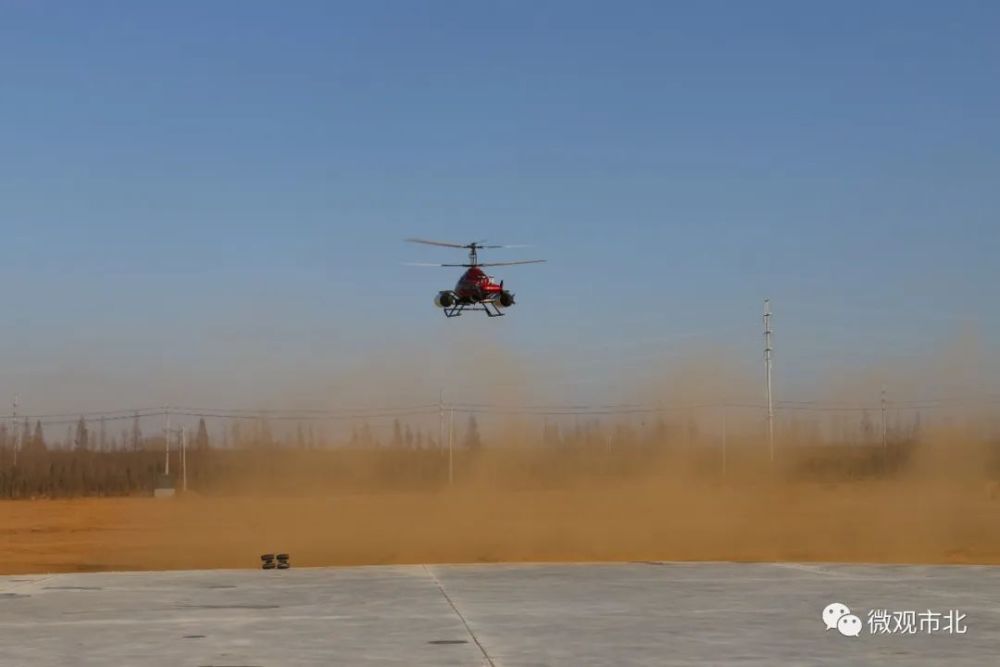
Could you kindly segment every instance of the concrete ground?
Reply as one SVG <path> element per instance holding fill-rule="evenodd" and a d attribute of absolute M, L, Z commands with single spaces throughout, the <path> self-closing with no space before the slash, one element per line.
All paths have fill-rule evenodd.
<path fill-rule="evenodd" d="M 99 573 L 0 577 L 0 664 L 13 666 L 84 665 L 245 666 L 346 665 L 469 666 L 753 664 L 872 664 L 979 665 L 1000 663 L 1000 567 L 684 563 L 634 563 L 628 564 L 464 565 L 217 571 Z M 965 615 L 966 634 L 947 634 L 943 622 L 936 633 L 870 635 L 866 617 L 869 609 L 949 612 L 954 609 Z M 825 629 L 820 613 L 831 602 L 845 603 L 866 625 L 858 638 Z"/>

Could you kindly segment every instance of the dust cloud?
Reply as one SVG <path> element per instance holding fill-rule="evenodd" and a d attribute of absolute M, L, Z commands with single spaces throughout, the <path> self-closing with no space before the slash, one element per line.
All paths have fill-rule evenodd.
<path fill-rule="evenodd" d="M 7 541 L 5 572 L 254 567 L 261 552 L 288 551 L 299 566 L 449 562 L 677 560 L 1000 563 L 1000 506 L 996 486 L 984 472 L 990 450 L 945 437 L 923 447 L 891 475 L 854 478 L 838 473 L 816 476 L 814 468 L 786 462 L 772 470 L 758 457 L 734 452 L 725 475 L 685 449 L 651 455 L 638 446 L 630 451 L 567 451 L 492 447 L 477 453 L 462 452 L 453 460 L 454 484 L 447 484 L 447 456 L 435 451 L 394 458 L 378 452 L 355 452 L 352 459 L 323 460 L 327 452 L 304 452 L 281 464 L 263 465 L 228 480 L 215 495 L 192 492 L 171 500 L 136 498 L 14 501 L 0 505 Z M 956 447 L 969 456 L 954 457 Z"/>
<path fill-rule="evenodd" d="M 636 385 L 635 396 L 689 408 L 656 415 L 603 415 L 567 423 L 554 442 L 543 437 L 542 417 L 520 415 L 484 420 L 482 449 L 456 448 L 452 456 L 436 442 L 422 448 L 350 447 L 335 441 L 325 448 L 284 450 L 255 447 L 191 453 L 192 491 L 173 499 L 132 498 L 17 501 L 0 504 L 7 545 L 3 572 L 256 567 L 260 553 L 286 551 L 296 566 L 465 562 L 722 560 L 935 563 L 1000 563 L 999 445 L 988 413 L 925 421 L 919 431 L 895 422 L 886 446 L 824 414 L 781 420 L 772 464 L 759 411 L 742 414 L 734 407 L 721 425 L 719 406 L 751 390 L 753 379 L 728 370 L 726 362 L 706 357 L 675 366 L 667 382 Z M 469 400 L 499 403 L 559 401 L 537 390 L 539 377 L 550 370 L 493 353 L 463 361 L 456 355 L 457 372 L 475 367 L 484 394 Z M 425 379 L 426 359 L 397 350 L 390 358 L 406 363 L 370 362 L 342 379 L 368 391 L 427 392 L 441 378 Z M 329 397 L 346 391 L 331 385 Z"/>

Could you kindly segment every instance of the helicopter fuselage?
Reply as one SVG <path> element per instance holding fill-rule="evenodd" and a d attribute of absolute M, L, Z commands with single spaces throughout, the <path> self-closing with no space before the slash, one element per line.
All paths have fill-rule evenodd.
<path fill-rule="evenodd" d="M 471 267 L 460 277 L 454 289 L 455 295 L 460 302 L 472 303 L 485 300 L 492 300 L 499 297 L 503 289 L 502 283 L 495 282 L 492 277 L 487 275 L 478 267 Z"/>
<path fill-rule="evenodd" d="M 495 317 L 503 314 L 502 309 L 515 305 L 514 295 L 504 289 L 503 282 L 497 282 L 477 265 L 467 269 L 457 282 L 453 290 L 439 292 L 434 301 L 437 306 L 443 309 L 447 317 L 456 317 L 466 310 L 478 310 L 486 312 L 488 316 Z"/>

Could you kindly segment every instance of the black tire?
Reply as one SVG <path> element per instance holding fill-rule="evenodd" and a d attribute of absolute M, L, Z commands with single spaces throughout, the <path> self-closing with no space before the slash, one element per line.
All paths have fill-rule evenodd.
<path fill-rule="evenodd" d="M 290 564 L 286 561 L 282 561 L 278 563 L 277 564 L 277 569 L 288 569 L 290 568 Z"/>
<path fill-rule="evenodd" d="M 273 561 L 267 561 L 262 564 L 262 569 L 268 570 L 269 569 L 275 569 L 276 565 Z"/>
<path fill-rule="evenodd" d="M 289 558 L 289 554 L 285 553 L 280 553 L 275 557 L 280 561 L 287 561 Z"/>
<path fill-rule="evenodd" d="M 275 557 L 274 554 L 266 553 L 268 554 L 262 554 L 260 558 L 261 558 L 261 560 L 265 562 L 274 560 Z"/>

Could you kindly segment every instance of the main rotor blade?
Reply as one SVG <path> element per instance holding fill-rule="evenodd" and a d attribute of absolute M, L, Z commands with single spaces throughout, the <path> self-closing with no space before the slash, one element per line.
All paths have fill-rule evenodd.
<path fill-rule="evenodd" d="M 465 248 L 469 247 L 469 244 L 460 244 L 449 242 L 444 242 L 429 240 L 414 238 L 407 238 L 406 241 L 408 242 L 452 248 Z"/>
<path fill-rule="evenodd" d="M 448 264 L 430 263 L 426 263 L 406 262 L 402 264 L 407 266 L 426 267 L 467 267 L 471 265 L 465 264 Z"/>
<path fill-rule="evenodd" d="M 543 263 L 547 261 L 543 259 L 539 259 L 535 260 L 524 260 L 518 261 L 502 262 L 486 263 L 478 264 L 478 266 L 488 267 L 517 265 L 522 264 L 526 264 Z"/>
<path fill-rule="evenodd" d="M 477 249 L 494 249 L 517 248 L 526 248 L 532 246 L 524 244 L 487 244 L 484 242 L 476 242 L 465 244 L 454 243 L 415 238 L 408 238 L 404 241 L 415 243 L 453 248 L 470 249 L 474 246 Z"/>

